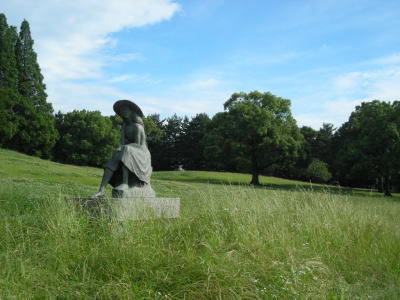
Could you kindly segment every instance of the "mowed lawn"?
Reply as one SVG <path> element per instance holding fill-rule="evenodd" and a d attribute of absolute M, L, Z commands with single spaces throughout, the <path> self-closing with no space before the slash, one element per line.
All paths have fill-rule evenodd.
<path fill-rule="evenodd" d="M 248 185 L 250 175 L 242 174 L 192 171 L 176 172 L 154 172 L 151 183 L 160 197 L 181 197 L 181 217 L 177 219 L 158 219 L 119 223 L 103 218 L 93 218 L 76 210 L 64 198 L 90 195 L 96 191 L 102 175 L 102 169 L 59 164 L 6 150 L 0 150 L 0 298 L 63 298 L 200 299 L 325 299 L 345 298 L 400 299 L 400 202 L 397 197 L 388 199 L 363 190 L 342 189 L 271 177 L 260 177 L 262 186 L 255 188 Z"/>

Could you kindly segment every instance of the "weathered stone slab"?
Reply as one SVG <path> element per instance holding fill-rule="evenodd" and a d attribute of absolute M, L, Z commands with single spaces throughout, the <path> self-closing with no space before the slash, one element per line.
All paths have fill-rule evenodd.
<path fill-rule="evenodd" d="M 180 202 L 179 198 L 149 198 L 113 198 L 111 203 L 112 211 L 112 217 L 116 219 L 121 221 L 126 220 L 133 220 L 155 218 L 179 218 Z"/>
<path fill-rule="evenodd" d="M 135 198 L 142 197 L 149 198 L 147 197 L 156 198 L 156 194 L 154 190 L 152 188 L 150 184 L 146 184 L 142 186 L 136 186 L 125 188 L 123 188 L 117 187 L 112 190 L 112 197 L 115 198 Z"/>
<path fill-rule="evenodd" d="M 157 218 L 178 218 L 180 213 L 180 198 L 166 198 L 144 197 L 137 197 L 133 198 L 76 198 L 72 199 L 91 214 L 95 216 L 105 216 L 118 221 L 150 219 Z"/>

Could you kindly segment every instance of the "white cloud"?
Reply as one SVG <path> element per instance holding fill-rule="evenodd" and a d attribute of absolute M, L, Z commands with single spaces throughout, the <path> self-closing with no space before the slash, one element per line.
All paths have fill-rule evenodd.
<path fill-rule="evenodd" d="M 375 100 L 388 101 L 400 100 L 400 54 L 397 53 L 371 60 L 352 66 L 353 71 L 344 73 L 336 76 L 331 75 L 331 83 L 317 88 L 314 83 L 314 88 L 308 95 L 309 99 L 314 99 L 314 102 L 305 100 L 298 99 L 299 103 L 304 103 L 304 105 L 312 106 L 314 113 L 303 113 L 304 109 L 295 115 L 299 125 L 306 125 L 318 129 L 324 122 L 332 123 L 338 127 L 347 120 L 357 105 L 362 102 Z"/>
<path fill-rule="evenodd" d="M 370 75 L 366 73 L 356 72 L 351 72 L 337 77 L 334 81 L 334 85 L 338 90 L 343 91 L 350 90 L 355 88 L 359 86 L 363 79 L 367 79 Z"/>
<path fill-rule="evenodd" d="M 123 75 L 122 75 L 108 79 L 107 82 L 112 83 L 128 81 L 144 81 L 149 79 L 151 75 L 147 74 L 140 75 L 138 74 L 125 74 Z"/>
<path fill-rule="evenodd" d="M 308 126 L 318 130 L 324 122 L 327 123 L 326 119 L 322 116 L 318 116 L 314 114 L 309 114 L 304 113 L 300 114 L 297 114 L 294 116 L 297 122 L 297 125 L 301 127 L 302 126 Z"/>
<path fill-rule="evenodd" d="M 362 99 L 357 100 L 339 99 L 340 100 L 329 101 L 323 104 L 323 112 L 330 115 L 332 120 L 331 123 L 338 122 L 336 121 L 344 122 L 344 117 L 348 117 L 350 114 L 361 101 L 362 103 Z"/>
<path fill-rule="evenodd" d="M 79 0 L 61 1 L 42 1 L 39 9 L 36 1 L 9 1 L 7 6 L 11 6 L 29 19 L 34 38 L 37 40 L 36 47 L 43 71 L 47 80 L 51 80 L 55 77 L 63 77 L 66 73 L 68 78 L 80 79 L 81 78 L 96 77 L 104 63 L 103 59 L 97 52 L 102 48 L 114 42 L 107 36 L 111 33 L 117 32 L 125 28 L 137 27 L 151 24 L 168 19 L 179 9 L 178 5 L 167 0 L 95 0 L 83 1 Z M 123 54 L 114 58 L 118 60 L 137 59 L 144 59 L 138 52 L 130 54 Z"/>
<path fill-rule="evenodd" d="M 341 99 L 339 100 L 333 100 L 321 103 L 318 108 L 318 112 L 313 111 L 312 113 L 302 113 L 294 114 L 295 119 L 296 119 L 299 126 L 309 126 L 315 129 L 321 128 L 323 123 L 332 123 L 336 128 L 340 127 L 343 123 L 347 121 L 352 111 L 354 111 L 355 107 L 360 104 L 363 100 L 355 100 Z"/>
<path fill-rule="evenodd" d="M 34 48 L 38 54 L 38 58 L 48 89 L 49 99 L 56 107 L 64 107 L 68 110 L 75 108 L 70 97 L 77 98 L 83 96 L 94 87 L 84 82 L 84 87 L 79 85 L 76 80 L 98 79 L 103 77 L 103 67 L 111 61 L 123 61 L 134 60 L 143 61 L 144 57 L 139 53 L 127 53 L 114 56 L 106 56 L 101 53 L 103 49 L 114 47 L 118 42 L 108 37 L 112 33 L 117 32 L 125 28 L 131 28 L 153 24 L 170 18 L 181 8 L 171 0 L 75 0 L 64 1 L 44 0 L 39 2 L 32 0 L 15 0 L 11 1 L 2 1 L 2 11 L 7 15 L 10 24 L 19 24 L 24 17 L 29 21 L 35 43 Z M 119 94 L 116 90 L 110 93 L 96 87 L 93 91 L 98 98 Z M 110 86 L 104 88 L 113 90 Z M 90 100 L 83 99 L 84 103 Z M 68 82 L 74 79 L 74 83 Z M 69 89 L 65 89 L 67 85 Z"/>
<path fill-rule="evenodd" d="M 372 60 L 368 62 L 369 64 L 386 65 L 400 64 L 400 53 L 395 53 L 393 54 L 392 54 L 375 59 Z"/>
<path fill-rule="evenodd" d="M 117 74 L 112 78 L 105 78 L 105 66 L 112 64 L 120 64 L 130 61 L 146 62 L 146 53 L 120 53 L 116 55 L 103 54 L 116 49 L 119 41 L 110 37 L 112 33 L 125 29 L 149 25 L 169 19 L 181 8 L 171 0 L 41 0 L 39 6 L 37 1 L 31 0 L 1 1 L 2 11 L 7 15 L 10 24 L 17 25 L 25 18 L 29 21 L 35 43 L 34 47 L 38 54 L 39 62 L 45 77 L 50 101 L 56 109 L 66 111 L 74 109 L 98 109 L 105 113 L 111 113 L 112 102 L 120 98 L 137 99 L 145 113 L 159 112 L 169 115 L 174 112 L 185 114 L 194 114 L 200 112 L 214 113 L 223 109 L 222 105 L 233 92 L 241 90 L 266 89 L 293 100 L 293 104 L 300 103 L 305 106 L 294 115 L 300 124 L 311 125 L 317 128 L 324 122 L 330 122 L 340 126 L 360 102 L 374 99 L 389 100 L 400 99 L 400 53 L 394 53 L 359 64 L 346 66 L 347 70 L 338 71 L 341 66 L 320 66 L 326 69 L 306 73 L 310 70 L 270 76 L 265 72 L 260 79 L 242 77 L 241 70 L 243 66 L 247 68 L 283 64 L 313 56 L 309 53 L 294 50 L 275 54 L 260 54 L 253 50 L 239 51 L 235 54 L 227 53 L 228 61 L 210 71 L 188 74 L 180 83 L 168 78 L 168 86 L 151 90 L 145 94 L 138 94 L 132 91 L 123 92 L 112 86 L 124 82 L 153 85 L 161 82 L 149 74 Z M 318 51 L 328 50 L 333 46 L 322 44 Z M 311 102 L 313 111 L 308 110 Z"/>
<path fill-rule="evenodd" d="M 186 78 L 180 82 L 166 86 L 161 89 L 154 90 L 153 93 L 132 93 L 133 99 L 138 99 L 143 107 L 144 113 L 159 113 L 164 116 L 170 116 L 175 113 L 181 115 L 193 116 L 199 113 L 205 112 L 211 116 L 218 112 L 223 110 L 223 103 L 230 97 L 233 89 L 230 82 L 222 80 L 222 73 L 210 71 L 199 70 L 186 76 Z"/>
<path fill-rule="evenodd" d="M 135 83 L 139 83 L 149 85 L 153 85 L 158 84 L 162 82 L 162 80 L 151 78 L 153 77 L 149 74 L 122 74 L 124 75 L 117 76 L 106 80 L 106 82 L 111 83 L 126 82 Z"/>
<path fill-rule="evenodd" d="M 90 83 L 86 82 L 85 84 L 68 81 L 61 81 L 56 86 L 52 85 L 48 88 L 48 93 L 52 95 L 54 111 L 60 110 L 64 112 L 70 111 L 75 109 L 80 110 L 84 109 L 89 110 L 98 110 L 107 115 L 114 114 L 112 110 L 112 103 L 117 99 L 130 99 L 129 95 L 126 94 L 111 86 L 98 83 Z"/>
<path fill-rule="evenodd" d="M 131 61 L 145 61 L 145 60 L 144 56 L 140 53 L 122 53 L 124 54 L 112 55 L 114 56 L 109 56 L 108 59 L 112 61 L 118 61 L 122 62 Z"/>
<path fill-rule="evenodd" d="M 361 95 L 365 98 L 385 100 L 395 100 L 400 98 L 400 69 L 393 66 L 388 66 L 390 67 L 377 70 L 371 70 L 363 72 L 351 72 L 337 77 L 334 81 L 334 86 L 336 90 L 336 94 L 342 94 L 349 93 L 354 95 Z"/>
<path fill-rule="evenodd" d="M 125 74 L 120 76 L 119 76 L 108 79 L 107 82 L 112 83 L 118 82 L 122 82 L 130 80 L 132 77 L 133 76 L 129 74 Z"/>
<path fill-rule="evenodd" d="M 337 128 L 347 121 L 351 113 L 359 103 L 367 99 L 350 99 L 345 97 L 341 98 L 331 97 L 333 96 L 328 94 L 325 98 L 320 99 L 320 101 L 312 101 L 300 100 L 303 104 L 303 110 L 293 110 L 294 119 L 295 118 L 299 126 L 309 126 L 315 129 L 319 129 L 323 123 L 332 123 Z"/>
<path fill-rule="evenodd" d="M 181 115 L 194 116 L 199 113 L 206 113 L 211 116 L 218 112 L 223 110 L 223 99 L 228 99 L 228 93 L 220 92 L 222 93 L 211 95 L 200 94 L 189 98 L 178 96 L 175 97 L 171 95 L 160 97 L 151 97 L 144 95 L 138 95 L 133 97 L 139 99 L 141 107 L 145 114 L 158 113 L 166 116 L 170 116 L 175 113 Z"/>

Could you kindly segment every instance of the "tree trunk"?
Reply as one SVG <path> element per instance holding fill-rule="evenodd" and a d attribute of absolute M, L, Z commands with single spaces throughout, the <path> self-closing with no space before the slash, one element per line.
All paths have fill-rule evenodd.
<path fill-rule="evenodd" d="M 253 140 L 252 147 L 251 155 L 252 167 L 252 179 L 250 183 L 250 184 L 255 185 L 260 185 L 259 180 L 259 167 L 257 157 L 257 150 L 255 144 L 255 143 Z"/>
<path fill-rule="evenodd" d="M 259 180 L 259 174 L 257 172 L 253 172 L 252 175 L 251 183 L 249 184 L 256 185 L 260 185 Z"/>
<path fill-rule="evenodd" d="M 376 180 L 376 186 L 377 190 L 379 193 L 383 193 L 384 190 L 383 185 L 383 181 L 382 176 L 379 176 Z"/>
<path fill-rule="evenodd" d="M 391 180 L 390 176 L 386 175 L 384 177 L 384 196 L 392 196 L 391 191 Z"/>

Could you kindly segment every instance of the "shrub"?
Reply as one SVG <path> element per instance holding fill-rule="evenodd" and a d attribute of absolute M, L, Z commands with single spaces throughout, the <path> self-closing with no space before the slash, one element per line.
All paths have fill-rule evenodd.
<path fill-rule="evenodd" d="M 328 182 L 332 177 L 327 164 L 317 159 L 314 159 L 309 165 L 307 169 L 306 173 L 309 179 L 315 182 L 324 183 Z"/>

